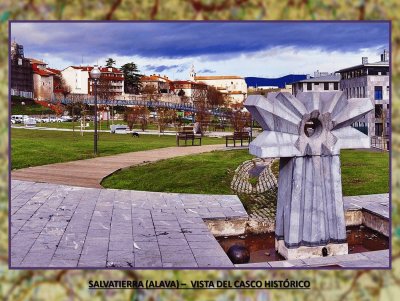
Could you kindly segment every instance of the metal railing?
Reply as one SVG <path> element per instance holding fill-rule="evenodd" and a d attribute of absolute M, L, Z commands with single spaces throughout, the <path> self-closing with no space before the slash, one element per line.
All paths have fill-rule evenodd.
<path fill-rule="evenodd" d="M 390 142 L 388 137 L 372 136 L 371 139 L 371 147 L 379 149 L 385 151 L 389 151 L 390 149 Z"/>

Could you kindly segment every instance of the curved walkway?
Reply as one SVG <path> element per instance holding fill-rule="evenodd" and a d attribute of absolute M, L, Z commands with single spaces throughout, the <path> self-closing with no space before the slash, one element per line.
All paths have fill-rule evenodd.
<path fill-rule="evenodd" d="M 100 184 L 103 178 L 120 169 L 136 165 L 153 162 L 164 159 L 208 152 L 216 150 L 228 150 L 224 145 L 204 145 L 202 146 L 174 147 L 170 147 L 151 150 L 126 153 L 115 155 L 82 160 L 31 167 L 12 171 L 11 176 L 12 180 L 20 180 L 49 183 L 95 188 L 103 188 Z"/>

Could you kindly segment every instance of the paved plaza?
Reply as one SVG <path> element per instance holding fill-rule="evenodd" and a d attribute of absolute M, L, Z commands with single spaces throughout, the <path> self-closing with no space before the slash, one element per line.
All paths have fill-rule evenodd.
<path fill-rule="evenodd" d="M 249 218 L 237 196 L 227 195 L 204 195 L 150 192 L 89 188 L 15 180 L 11 180 L 11 267 L 16 268 L 41 267 L 120 268 L 204 268 L 235 267 L 231 262 L 205 223 L 205 219 L 233 220 Z M 347 267 L 374 267 L 381 268 L 389 266 L 389 250 L 329 257 L 248 264 L 235 266 L 242 268 L 268 268 L 326 266 Z M 382 216 L 389 216 L 389 203 L 388 194 L 379 195 L 344 197 L 346 212 L 366 210 Z"/>
<path fill-rule="evenodd" d="M 233 267 L 233 265 L 205 224 L 203 218 L 228 218 L 247 217 L 247 214 L 237 196 L 180 194 L 87 188 L 12 180 L 11 201 L 11 267 L 127 267 L 143 268 L 182 267 L 192 268 L 201 267 Z"/>

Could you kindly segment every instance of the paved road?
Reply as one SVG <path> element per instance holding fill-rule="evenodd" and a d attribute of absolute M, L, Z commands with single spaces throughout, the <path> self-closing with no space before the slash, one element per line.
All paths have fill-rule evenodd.
<path fill-rule="evenodd" d="M 40 166 L 21 169 L 12 171 L 11 176 L 12 180 L 22 180 L 38 182 L 51 183 L 94 188 L 102 188 L 100 184 L 103 178 L 120 169 L 140 164 L 153 162 L 164 159 L 208 152 L 215 150 L 226 150 L 225 145 L 204 145 L 202 146 L 178 147 L 172 147 L 143 151 L 134 152 L 83 160 L 52 164 Z"/>

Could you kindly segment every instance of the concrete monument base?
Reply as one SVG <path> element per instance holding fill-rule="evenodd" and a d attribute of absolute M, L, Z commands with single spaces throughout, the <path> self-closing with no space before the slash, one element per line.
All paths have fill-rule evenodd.
<path fill-rule="evenodd" d="M 279 240 L 275 239 L 275 248 L 278 253 L 288 260 L 297 259 L 316 258 L 314 257 L 330 256 L 343 255 L 348 254 L 348 243 L 330 243 L 326 245 L 320 246 L 314 246 L 310 247 L 306 246 L 302 246 L 294 248 L 287 248 L 283 240 Z M 322 250 L 325 248 L 327 250 Z"/>

